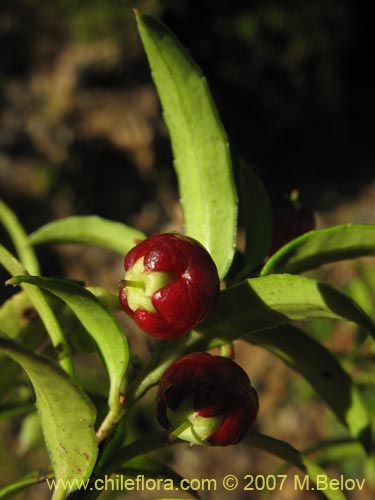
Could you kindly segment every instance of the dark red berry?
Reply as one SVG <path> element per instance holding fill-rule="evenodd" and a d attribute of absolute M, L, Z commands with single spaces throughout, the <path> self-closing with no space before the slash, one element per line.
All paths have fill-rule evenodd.
<path fill-rule="evenodd" d="M 309 207 L 302 205 L 292 197 L 291 199 L 287 199 L 273 204 L 273 230 L 271 247 L 269 251 L 269 255 L 273 254 L 280 248 L 289 242 L 302 234 L 314 229 L 316 226 L 316 222 L 314 213 Z"/>
<path fill-rule="evenodd" d="M 157 395 L 157 417 L 160 424 L 171 431 L 171 435 L 196 444 L 206 444 L 216 446 L 223 446 L 235 444 L 242 440 L 254 424 L 257 417 L 259 405 L 257 394 L 244 370 L 231 359 L 220 356 L 214 356 L 207 353 L 194 353 L 185 356 L 173 362 L 161 378 Z"/>
<path fill-rule="evenodd" d="M 197 241 L 192 238 L 173 233 L 162 233 L 150 237 L 138 244 L 126 255 L 124 263 L 125 271 L 125 278 L 119 292 L 120 303 L 125 312 L 134 319 L 137 324 L 142 330 L 156 338 L 163 339 L 169 339 L 177 337 L 186 333 L 204 319 L 207 314 L 215 306 L 219 292 L 219 279 L 216 267 L 207 250 Z"/>

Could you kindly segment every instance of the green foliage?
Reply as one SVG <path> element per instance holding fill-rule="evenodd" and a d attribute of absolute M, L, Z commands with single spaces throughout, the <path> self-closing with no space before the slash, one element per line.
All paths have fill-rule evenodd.
<path fill-rule="evenodd" d="M 38 286 L 49 291 L 67 303 L 86 329 L 98 344 L 98 348 L 102 355 L 109 374 L 110 384 L 108 403 L 110 411 L 99 432 L 100 438 L 109 431 L 121 414 L 120 393 L 122 381 L 126 371 L 129 355 L 125 337 L 117 320 L 99 301 L 91 292 L 71 282 L 61 280 L 28 276 L 17 276 L 7 282 L 12 284 L 25 283 Z"/>
<path fill-rule="evenodd" d="M 154 81 L 163 107 L 164 117 L 170 133 L 185 225 L 185 233 L 203 243 L 209 251 L 217 266 L 220 278 L 224 277 L 231 263 L 235 246 L 237 206 L 237 198 L 231 168 L 231 162 L 227 138 L 213 102 L 206 81 L 198 67 L 168 29 L 156 19 L 136 12 L 138 27 L 150 64 Z M 223 220 L 223 224 L 216 223 Z"/>
<path fill-rule="evenodd" d="M 371 422 L 360 393 L 348 373 L 344 370 L 330 351 L 296 327 L 289 324 L 260 332 L 255 332 L 246 336 L 246 340 L 254 344 L 259 345 L 269 350 L 298 372 L 309 382 L 316 392 L 332 410 L 340 421 L 349 429 L 351 435 L 359 440 L 366 451 L 371 451 Z"/>
<path fill-rule="evenodd" d="M 72 382 L 71 378 L 55 365 L 51 360 L 35 354 L 21 347 L 14 342 L 1 336 L 0 341 L 0 351 L 6 354 L 23 367 L 32 382 L 35 392 L 37 406 L 52 465 L 56 479 L 69 480 L 77 479 L 81 481 L 89 477 L 95 464 L 98 448 L 93 425 L 96 417 L 96 410 L 85 394 Z"/>
<path fill-rule="evenodd" d="M 253 433 L 247 440 L 247 443 L 252 446 L 259 448 L 276 456 L 295 466 L 306 474 L 314 484 L 317 484 L 317 477 L 326 477 L 328 486 L 324 491 L 324 496 L 331 500 L 341 500 L 345 499 L 344 494 L 340 491 L 329 486 L 330 482 L 329 476 L 316 464 L 305 455 L 295 449 L 289 444 L 277 439 Z"/>
<path fill-rule="evenodd" d="M 321 230 L 308 232 L 295 239 L 277 251 L 267 262 L 261 271 L 261 275 L 265 275 L 272 271 L 276 272 L 299 273 L 325 264 L 343 259 L 349 259 L 362 256 L 375 256 L 375 230 L 374 226 L 368 225 L 361 225 L 347 224 Z"/>
<path fill-rule="evenodd" d="M 117 252 L 122 255 L 127 252 L 139 241 L 145 238 L 143 234 L 135 229 L 118 222 L 110 221 L 97 216 L 74 216 L 52 222 L 40 228 L 29 236 L 30 242 L 34 245 L 50 243 L 78 243 L 103 247 Z"/>
<path fill-rule="evenodd" d="M 121 223 L 93 216 L 76 216 L 52 222 L 27 235 L 13 211 L 0 201 L 0 220 L 11 237 L 18 258 L 0 245 L 0 263 L 13 277 L 6 283 L 24 288 L 0 307 L 1 334 L 0 341 L 0 419 L 5 419 L 30 413 L 33 407 L 28 398 L 7 404 L 7 400 L 21 367 L 30 378 L 35 394 L 38 413 L 55 479 L 87 479 L 117 472 L 129 477 L 140 473 L 152 477 L 181 478 L 168 466 L 145 457 L 148 453 L 172 446 L 166 433 L 153 433 L 150 437 L 134 430 L 134 442 L 125 444 L 129 411 L 159 380 L 162 373 L 171 362 L 185 353 L 222 347 L 241 339 L 267 349 L 303 377 L 346 429 L 351 452 L 358 454 L 359 444 L 368 453 L 372 452 L 371 418 L 373 402 L 358 385 L 355 373 L 351 376 L 342 363 L 314 337 L 314 328 L 307 334 L 300 328 L 308 321 L 317 327 L 316 319 L 353 322 L 360 333 L 358 345 L 368 337 L 372 356 L 375 330 L 371 307 L 375 273 L 366 272 L 347 287 L 347 294 L 322 281 L 294 275 L 327 263 L 375 254 L 375 227 L 368 225 L 344 225 L 306 233 L 287 244 L 266 261 L 272 234 L 271 208 L 266 190 L 254 172 L 244 164 L 239 167 L 245 220 L 246 246 L 231 280 L 228 274 L 235 251 L 237 220 L 237 196 L 226 134 L 201 71 L 167 27 L 154 18 L 136 11 L 136 19 L 170 134 L 184 217 L 186 234 L 196 238 L 209 250 L 227 287 L 221 291 L 217 307 L 194 331 L 174 341 L 158 341 L 148 363 L 134 363 L 132 373 L 127 371 L 130 354 L 124 331 L 115 315 L 118 304 L 116 295 L 100 287 L 86 288 L 68 280 L 41 277 L 33 245 L 74 243 L 99 246 L 124 255 L 144 234 Z M 108 411 L 103 415 L 102 401 L 84 392 L 75 376 L 71 343 L 77 351 L 97 353 L 109 376 Z M 264 450 L 299 468 L 315 482 L 317 476 L 328 477 L 318 462 L 284 442 L 263 434 L 250 433 L 247 445 Z M 0 490 L 0 498 L 8 498 L 25 488 L 42 480 L 40 475 L 33 473 Z M 268 11 L 267 23 L 275 30 L 283 30 L 285 21 L 274 8 Z M 329 487 L 323 493 L 330 500 L 344 499 L 344 493 Z M 100 492 L 93 489 L 76 493 L 79 498 L 96 498 Z M 85 4 L 62 2 L 65 8 L 84 12 Z M 327 463 L 336 445 L 332 443 L 321 456 Z M 57 489 L 53 498 L 66 498 L 69 492 Z M 97 5 L 98 19 L 104 7 Z"/>

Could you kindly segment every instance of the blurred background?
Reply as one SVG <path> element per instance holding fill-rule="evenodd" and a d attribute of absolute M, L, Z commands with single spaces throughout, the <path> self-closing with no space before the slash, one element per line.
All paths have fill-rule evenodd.
<path fill-rule="evenodd" d="M 369 5 L 351 0 L 287 0 L 177 1 L 157 0 L 131 1 L 121 0 L 0 0 L 0 197 L 11 206 L 29 232 L 54 219 L 74 215 L 94 214 L 133 225 L 149 235 L 156 231 L 182 228 L 182 218 L 168 135 L 145 56 L 136 29 L 132 10 L 133 6 L 162 18 L 188 49 L 205 74 L 226 129 L 234 157 L 250 164 L 264 182 L 273 202 L 298 189 L 301 200 L 315 211 L 319 228 L 346 222 L 375 223 L 375 144 L 373 139 L 374 81 L 369 50 L 373 28 Z M 238 358 L 262 395 L 259 430 L 302 447 L 341 432 L 332 416 L 304 383 L 284 365 L 262 349 L 240 343 Z M 122 274 L 122 259 L 99 249 L 68 246 L 37 249 L 44 274 L 82 280 L 89 285 L 101 285 L 115 291 Z M 184 447 L 171 458 L 179 472 L 190 477 L 222 477 L 227 473 L 271 473 L 276 462 L 264 453 L 255 453 L 243 445 L 229 450 L 205 450 Z M 0 422 L 3 437 L 0 452 L 0 484 L 5 484 L 33 468 L 33 463 L 47 463 L 40 445 L 21 447 L 19 433 L 25 421 Z M 314 274 L 345 289 L 355 286 L 364 306 L 373 316 L 374 294 L 374 260 L 364 259 L 359 263 L 328 266 Z M 327 323 L 311 325 L 311 331 L 344 359 L 356 343 L 357 333 L 351 325 Z M 343 465 L 333 461 L 334 473 L 344 470 L 348 477 L 363 477 L 365 464 L 356 457 Z M 126 322 L 132 348 L 146 356 L 150 345 Z M 317 498 L 316 494 L 294 492 L 290 488 L 272 498 Z M 373 497 L 369 486 L 359 497 L 355 491 L 348 497 L 365 499 Z M 259 498 L 250 492 L 236 493 L 227 498 Z M 364 364 L 360 372 L 367 390 L 368 365 Z M 0 241 L 6 246 L 11 245 L 5 232 L 0 228 Z M 36 489 L 35 498 L 49 498 L 46 490 Z M 2 300 L 14 292 L 0 288 Z M 6 272 L 0 269 L 0 282 L 7 280 Z M 375 407 L 374 397 L 368 396 L 370 408 Z M 31 491 L 18 498 L 31 498 Z M 368 278 L 368 286 L 362 287 L 364 277 Z"/>

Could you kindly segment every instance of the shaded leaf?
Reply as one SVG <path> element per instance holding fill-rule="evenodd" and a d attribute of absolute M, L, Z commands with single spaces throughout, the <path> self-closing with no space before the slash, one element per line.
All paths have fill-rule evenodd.
<path fill-rule="evenodd" d="M 28 403 L 22 404 L 23 403 L 16 405 L 12 405 L 0 407 L 0 420 L 4 420 L 8 418 L 11 418 L 15 416 L 31 413 L 31 412 L 35 411 L 35 405 L 32 403 Z M 5 354 L 4 357 L 6 357 Z"/>
<path fill-rule="evenodd" d="M 52 343 L 55 348 L 59 348 L 60 353 L 59 358 L 59 363 L 67 373 L 74 377 L 74 367 L 70 355 L 70 349 L 67 343 L 59 323 L 52 309 L 49 304 L 45 295 L 39 288 L 23 284 L 22 286 L 30 299 L 31 302 L 41 319 L 51 339 Z M 0 244 L 0 262 L 11 275 L 20 274 L 24 274 L 27 272 L 12 254 Z"/>
<path fill-rule="evenodd" d="M 199 332 L 202 344 L 220 345 L 220 341 L 232 341 L 252 332 L 263 330 L 294 321 L 308 321 L 319 318 L 343 319 L 349 321 L 355 322 L 375 337 L 375 326 L 373 322 L 354 301 L 328 284 L 304 277 L 285 274 L 279 274 L 258 278 L 250 279 L 221 292 L 218 304 L 212 314 L 200 325 L 195 329 Z"/>
<path fill-rule="evenodd" d="M 154 18 L 136 11 L 136 18 L 139 31 L 151 68 L 153 77 L 163 108 L 165 120 L 170 134 L 184 217 L 186 234 L 197 239 L 207 248 L 216 263 L 220 277 L 224 276 L 229 267 L 233 257 L 235 245 L 237 206 L 237 197 L 233 178 L 227 137 L 210 94 L 207 83 L 199 68 L 165 25 Z"/>
<path fill-rule="evenodd" d="M 23 418 L 18 437 L 17 455 L 22 456 L 34 448 L 41 447 L 43 444 L 43 435 L 39 416 L 36 412 L 32 412 L 27 415 Z"/>
<path fill-rule="evenodd" d="M 122 223 L 109 220 L 96 216 L 73 216 L 48 223 L 32 233 L 29 237 L 30 242 L 35 245 L 50 243 L 75 243 L 93 245 L 112 250 L 122 255 L 125 254 L 141 240 L 145 239 L 144 234 L 137 230 Z"/>
<path fill-rule="evenodd" d="M 32 247 L 28 239 L 27 235 L 13 211 L 0 199 L 0 219 L 10 236 L 20 260 L 22 264 L 30 274 L 39 274 L 40 272 L 38 262 Z"/>
<path fill-rule="evenodd" d="M 45 439 L 56 479 L 71 480 L 75 479 L 83 480 L 89 477 L 93 469 L 97 457 L 98 449 L 94 428 L 96 413 L 95 408 L 87 397 L 72 381 L 68 375 L 47 358 L 30 352 L 9 339 L 0 337 L 0 350 L 22 366 L 32 382 L 36 396 L 36 402 Z"/>
<path fill-rule="evenodd" d="M 2 331 L 10 338 L 15 339 L 22 345 L 33 351 L 43 340 L 46 336 L 46 332 L 40 319 L 28 296 L 25 292 L 19 292 L 3 303 L 0 308 L 0 323 Z M 21 369 L 19 365 L 6 356 L 0 354 L 0 401 L 14 384 L 15 378 Z"/>
<path fill-rule="evenodd" d="M 11 284 L 15 284 L 26 283 L 38 286 L 52 293 L 67 303 L 90 335 L 94 338 L 103 357 L 109 375 L 110 383 L 109 404 L 111 417 L 118 416 L 121 410 L 120 395 L 120 388 L 124 377 L 128 362 L 129 355 L 128 348 L 125 336 L 119 323 L 110 311 L 90 292 L 84 288 L 72 282 L 66 280 L 28 276 L 17 276 L 7 282 Z"/>
<path fill-rule="evenodd" d="M 240 277 L 244 278 L 248 277 L 251 271 L 262 262 L 266 256 L 271 244 L 272 234 L 272 208 L 269 197 L 263 184 L 259 178 L 251 168 L 247 165 L 241 165 L 240 171 L 240 187 L 241 191 L 246 233 L 245 263 L 243 271 L 241 271 Z"/>
<path fill-rule="evenodd" d="M 356 441 L 345 439 L 337 439 L 339 440 L 325 441 L 317 443 L 305 451 L 305 454 L 314 455 L 314 461 L 318 462 L 322 467 L 326 467 L 332 464 L 338 465 L 336 464 L 347 462 L 348 460 L 355 461 L 357 464 L 361 462 L 364 463 L 368 458 L 360 444 Z"/>
<path fill-rule="evenodd" d="M 324 347 L 301 330 L 291 325 L 284 325 L 274 329 L 251 333 L 244 338 L 254 344 L 264 347 L 279 357 L 304 377 L 332 410 L 340 421 L 348 428 L 352 436 L 360 440 L 366 450 L 369 451 L 371 446 L 371 425 L 367 411 L 355 386 L 350 377 L 343 369 L 332 354 Z"/>
<path fill-rule="evenodd" d="M 375 225 L 366 225 L 344 224 L 325 229 L 312 231 L 302 235 L 285 245 L 274 254 L 270 258 L 264 266 L 260 274 L 264 276 L 271 272 L 275 272 L 291 273 L 296 274 L 335 261 L 370 255 L 375 256 Z"/>
<path fill-rule="evenodd" d="M 293 465 L 302 471 L 309 478 L 307 483 L 312 488 L 314 484 L 325 485 L 320 491 L 324 496 L 330 500 L 345 500 L 345 497 L 341 491 L 335 488 L 331 488 L 329 476 L 321 468 L 305 455 L 297 450 L 288 443 L 268 436 L 253 433 L 249 435 L 246 441 L 247 444 L 270 453 Z M 303 476 L 300 481 L 303 481 Z"/>
<path fill-rule="evenodd" d="M 0 500 L 5 500 L 9 498 L 13 498 L 16 494 L 24 490 L 29 487 L 40 483 L 45 481 L 46 477 L 53 478 L 52 474 L 45 475 L 45 474 L 38 472 L 31 472 L 22 478 L 0 489 Z"/>

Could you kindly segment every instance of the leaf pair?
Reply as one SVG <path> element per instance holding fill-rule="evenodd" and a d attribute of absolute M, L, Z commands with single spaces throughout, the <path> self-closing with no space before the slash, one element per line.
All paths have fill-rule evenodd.
<path fill-rule="evenodd" d="M 2 338 L 1 350 L 24 368 L 32 381 L 36 395 L 42 426 L 56 479 L 64 479 L 88 477 L 92 470 L 98 451 L 93 425 L 96 412 L 94 408 L 87 403 L 87 398 L 74 382 L 65 377 L 52 362 L 36 355 L 6 338 Z M 72 377 L 74 372 L 68 345 L 59 323 L 42 289 L 52 293 L 68 305 L 88 332 L 96 342 L 106 365 L 110 381 L 110 388 L 108 400 L 109 411 L 98 431 L 98 437 L 101 441 L 112 431 L 115 424 L 121 416 L 122 410 L 120 399 L 120 392 L 128 362 L 129 355 L 127 343 L 121 327 L 111 312 L 89 291 L 68 281 L 26 276 L 8 280 L 12 284 L 22 284 L 33 306 L 43 322 L 60 357 L 61 365 Z M 10 235 L 17 251 L 24 264 L 34 272 L 38 272 L 39 268 L 36 258 L 25 233 L 16 216 L 4 203 L 0 201 L 0 218 Z M 0 244 L 0 262 L 12 275 L 25 273 L 24 267 Z M 3 321 L 10 334 L 14 329 L 14 325 L 6 326 L 9 322 L 7 311 L 2 308 Z M 76 442 L 84 449 L 85 468 L 76 447 L 71 444 Z M 16 373 L 12 366 L 4 368 L 6 376 Z M 20 327 L 16 331 L 16 336 L 20 340 Z M 90 421 L 90 427 L 86 426 L 86 421 Z M 132 236 L 139 233 L 130 231 Z M 7 380 L 2 387 L 7 388 Z M 85 429 L 81 429 L 81 421 Z M 86 406 L 81 402 L 86 400 Z M 95 444 L 93 448 L 93 435 Z"/>

